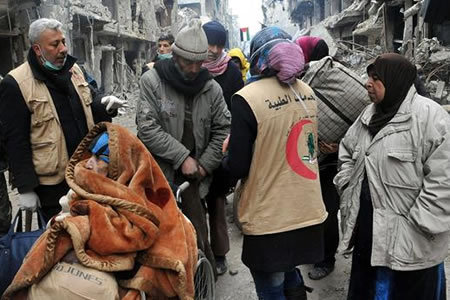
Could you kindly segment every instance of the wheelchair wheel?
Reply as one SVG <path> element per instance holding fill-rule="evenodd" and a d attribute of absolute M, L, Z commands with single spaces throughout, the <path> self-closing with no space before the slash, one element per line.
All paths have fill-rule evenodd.
<path fill-rule="evenodd" d="M 215 294 L 215 284 L 214 271 L 212 266 L 208 259 L 205 256 L 203 252 L 199 248 L 198 252 L 199 252 L 195 275 L 194 279 L 195 291 L 195 300 L 214 300 Z"/>

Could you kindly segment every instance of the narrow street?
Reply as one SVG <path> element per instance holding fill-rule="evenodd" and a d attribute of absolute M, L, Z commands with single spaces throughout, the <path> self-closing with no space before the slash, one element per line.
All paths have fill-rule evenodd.
<path fill-rule="evenodd" d="M 105 94 L 128 100 L 129 106 L 123 115 L 114 118 L 113 122 L 120 124 L 136 134 L 135 114 L 136 102 L 139 96 L 139 80 L 148 64 L 162 58 L 163 53 L 159 52 L 160 37 L 170 35 L 177 36 L 181 29 L 193 19 L 199 19 L 203 22 L 216 21 L 222 24 L 226 30 L 226 41 L 223 48 L 232 57 L 230 49 L 237 48 L 251 61 L 250 48 L 251 40 L 262 28 L 276 26 L 290 35 L 289 41 L 295 42 L 299 37 L 309 36 L 322 39 L 329 48 L 328 54 L 360 77 L 362 83 L 367 81 L 367 66 L 382 53 L 394 52 L 407 58 L 416 68 L 415 75 L 430 99 L 441 105 L 450 113 L 450 9 L 442 9 L 442 3 L 450 3 L 450 0 L 238 0 L 12 0 L 0 0 L 0 34 L 2 61 L 0 65 L 0 79 L 26 62 L 30 46 L 29 25 L 38 18 L 56 19 L 62 23 L 67 42 L 68 53 L 77 58 L 77 63 L 93 77 L 100 88 Z M 228 271 L 217 279 L 216 286 L 216 300 L 258 300 L 250 270 L 241 262 L 242 234 L 233 221 L 233 195 L 229 195 L 227 201 L 227 218 L 231 249 L 227 255 Z M 315 290 L 307 296 L 309 300 L 346 300 L 352 263 L 350 254 L 348 258 L 337 252 L 335 269 L 330 275 L 319 281 L 310 280 L 308 274 L 313 265 L 300 266 L 305 284 Z M 18 192 L 9 190 L 9 195 L 13 208 L 13 218 L 18 210 Z M 447 281 L 447 294 L 450 295 L 450 258 L 447 254 L 445 269 Z M 242 68 L 244 78 L 250 78 L 251 72 Z M 360 84 L 367 99 L 367 86 Z M 346 99 L 350 93 L 346 90 L 344 96 L 336 98 Z M 33 228 L 38 227 L 34 217 Z M 341 138 L 332 141 L 339 144 Z M 409 176 L 404 176 L 407 180 L 412 181 Z M 445 252 L 445 247 L 437 248 Z"/>

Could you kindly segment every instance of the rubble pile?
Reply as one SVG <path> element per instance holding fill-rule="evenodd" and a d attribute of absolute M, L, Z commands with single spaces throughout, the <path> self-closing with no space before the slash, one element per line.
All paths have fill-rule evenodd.
<path fill-rule="evenodd" d="M 440 104 L 450 104 L 450 48 L 442 46 L 437 38 L 434 37 L 430 39 L 425 38 L 415 49 L 415 62 L 429 92 L 431 97 Z"/>

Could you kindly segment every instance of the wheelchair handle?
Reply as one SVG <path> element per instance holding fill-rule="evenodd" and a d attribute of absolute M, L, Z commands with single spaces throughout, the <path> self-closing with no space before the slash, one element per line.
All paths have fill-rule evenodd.
<path fill-rule="evenodd" d="M 187 189 L 190 185 L 191 184 L 187 181 L 184 182 L 180 185 L 178 187 L 176 191 L 176 201 L 179 203 L 181 203 L 181 193 Z"/>

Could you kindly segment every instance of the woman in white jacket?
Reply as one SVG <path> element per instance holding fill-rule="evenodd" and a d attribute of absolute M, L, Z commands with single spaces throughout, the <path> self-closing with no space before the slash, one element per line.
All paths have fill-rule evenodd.
<path fill-rule="evenodd" d="M 446 284 L 443 263 L 448 251 L 450 221 L 450 118 L 444 109 L 430 99 L 418 95 L 413 85 L 416 75 L 416 68 L 401 55 L 390 53 L 379 56 L 367 69 L 369 77 L 366 87 L 373 103 L 366 108 L 351 127 L 340 144 L 339 155 L 339 171 L 334 181 L 341 194 L 341 209 L 343 236 L 342 245 L 347 252 L 353 248 L 353 259 L 348 299 L 401 299 L 440 300 L 445 299 Z"/>

